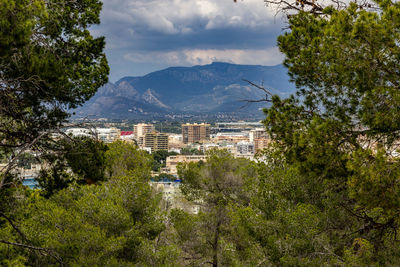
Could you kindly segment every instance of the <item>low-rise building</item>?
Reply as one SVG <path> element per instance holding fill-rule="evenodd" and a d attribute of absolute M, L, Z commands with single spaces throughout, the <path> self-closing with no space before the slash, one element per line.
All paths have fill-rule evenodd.
<path fill-rule="evenodd" d="M 235 143 L 235 144 L 239 142 L 248 142 L 249 140 L 249 136 L 248 132 L 242 132 L 236 133 L 232 132 L 230 133 L 219 133 L 214 136 L 214 141 L 219 143 L 222 142 Z"/>
<path fill-rule="evenodd" d="M 175 151 L 179 152 L 179 150 L 185 146 L 182 141 L 182 135 L 178 134 L 168 134 L 168 139 L 169 145 L 168 143 L 169 149 L 169 151 Z"/>
<path fill-rule="evenodd" d="M 93 131 L 89 129 L 85 128 L 68 128 L 65 133 L 68 135 L 76 137 L 79 137 L 84 136 L 89 137 L 93 136 Z"/>
<path fill-rule="evenodd" d="M 167 157 L 166 162 L 166 167 L 161 169 L 161 172 L 164 172 L 169 174 L 176 175 L 177 173 L 177 165 L 180 163 L 186 163 L 193 162 L 206 161 L 207 157 L 206 155 L 174 155 L 176 156 L 171 156 Z"/>
<path fill-rule="evenodd" d="M 95 134 L 96 134 L 98 139 L 106 143 L 110 143 L 115 141 L 119 139 L 120 137 L 120 130 L 116 128 L 112 127 L 113 128 L 96 128 L 95 130 Z"/>
<path fill-rule="evenodd" d="M 120 140 L 122 140 L 128 142 L 134 142 L 134 136 L 133 131 L 121 131 L 120 134 Z"/>
<path fill-rule="evenodd" d="M 183 196 L 180 189 L 180 185 L 181 181 L 177 179 L 177 180 L 172 181 L 165 179 L 167 180 L 155 181 L 150 182 L 150 185 L 157 191 L 155 192 L 160 192 L 162 196 L 162 200 L 161 205 L 165 210 L 176 209 L 181 209 L 185 211 L 193 214 L 197 214 L 200 210 L 200 206 L 196 203 L 188 200 Z"/>
<path fill-rule="evenodd" d="M 120 137 L 120 131 L 118 128 L 112 127 L 110 128 L 92 128 L 94 129 L 86 128 L 70 128 L 66 130 L 66 134 L 69 135 L 76 137 L 81 137 L 83 136 L 97 138 L 102 141 L 108 143 L 113 142 L 119 139 Z"/>
<path fill-rule="evenodd" d="M 241 155 L 254 154 L 255 152 L 254 148 L 254 144 L 249 142 L 238 142 L 236 146 L 236 153 Z"/>

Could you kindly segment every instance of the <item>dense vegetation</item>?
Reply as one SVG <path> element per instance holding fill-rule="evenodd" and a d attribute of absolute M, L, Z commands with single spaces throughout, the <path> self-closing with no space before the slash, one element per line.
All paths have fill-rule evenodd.
<path fill-rule="evenodd" d="M 89 98 L 106 79 L 108 69 L 103 52 L 104 40 L 92 38 L 86 28 L 97 22 L 101 5 L 98 1 L 0 0 L 0 162 L 7 162 L 0 175 L 0 264 L 6 266 L 188 266 L 361 266 L 400 265 L 399 227 L 400 219 L 400 169 L 398 143 L 400 129 L 399 52 L 400 4 L 387 1 L 322 7 L 314 2 L 298 1 L 287 9 L 298 10 L 291 13 L 288 21 L 290 30 L 279 37 L 278 42 L 290 74 L 298 89 L 298 94 L 287 99 L 266 95 L 272 106 L 266 109 L 265 125 L 273 139 L 269 148 L 260 156 L 258 163 L 235 158 L 224 150 L 210 150 L 206 162 L 181 165 L 179 169 L 182 196 L 189 204 L 199 207 L 198 214 L 168 207 L 149 184 L 151 169 L 156 164 L 162 164 L 168 154 L 164 150 L 151 157 L 130 143 L 118 142 L 106 145 L 94 139 L 68 137 L 57 131 L 67 117 L 64 107 L 74 107 Z M 42 190 L 32 190 L 24 187 L 12 169 L 34 161 L 41 162 L 44 167 L 38 179 Z"/>

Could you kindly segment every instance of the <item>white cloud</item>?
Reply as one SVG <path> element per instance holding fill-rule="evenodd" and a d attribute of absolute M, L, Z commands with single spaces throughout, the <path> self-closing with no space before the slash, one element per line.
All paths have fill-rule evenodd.
<path fill-rule="evenodd" d="M 209 64 L 216 61 L 233 63 L 238 64 L 263 65 L 274 65 L 282 63 L 283 56 L 276 47 L 263 50 L 245 49 L 224 49 L 220 50 L 214 49 L 188 49 L 177 51 L 162 52 L 158 51 L 154 51 L 150 52 L 146 51 L 135 52 L 129 53 L 124 56 L 125 59 L 135 63 L 157 62 L 158 64 L 177 65 L 185 66 Z"/>

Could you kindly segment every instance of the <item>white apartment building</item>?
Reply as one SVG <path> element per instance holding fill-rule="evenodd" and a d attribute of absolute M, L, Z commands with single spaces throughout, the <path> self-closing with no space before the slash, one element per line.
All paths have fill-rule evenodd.
<path fill-rule="evenodd" d="M 66 130 L 66 134 L 69 135 L 71 135 L 75 137 L 86 136 L 88 137 L 93 136 L 93 132 L 89 129 L 85 128 L 70 128 Z"/>
<path fill-rule="evenodd" d="M 112 127 L 113 128 L 97 128 L 93 129 L 81 128 L 70 128 L 66 130 L 66 134 L 69 135 L 76 137 L 80 137 L 83 136 L 96 138 L 96 137 L 104 142 L 109 143 L 119 139 L 120 137 L 120 130 L 116 128 Z"/>
<path fill-rule="evenodd" d="M 120 137 L 120 130 L 116 128 L 112 127 L 113 128 L 96 128 L 95 130 L 95 134 L 96 134 L 98 139 L 101 140 L 106 143 L 110 143 L 115 141 L 119 139 Z"/>
<path fill-rule="evenodd" d="M 240 142 L 236 144 L 236 150 L 237 154 L 241 155 L 248 154 L 255 154 L 254 143 L 248 142 Z"/>

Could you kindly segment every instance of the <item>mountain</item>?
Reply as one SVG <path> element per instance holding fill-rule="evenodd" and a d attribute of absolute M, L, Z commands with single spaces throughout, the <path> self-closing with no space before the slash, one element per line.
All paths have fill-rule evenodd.
<path fill-rule="evenodd" d="M 272 66 L 248 65 L 240 65 L 218 62 L 207 65 L 188 67 L 173 67 L 150 73 L 141 77 L 125 77 L 114 83 L 109 83 L 99 89 L 95 96 L 74 112 L 79 116 L 100 117 L 126 119 L 142 117 L 159 116 L 174 114 L 231 114 L 262 117 L 263 115 L 261 110 L 267 103 L 248 103 L 244 100 L 257 100 L 265 98 L 265 93 L 242 79 L 248 80 L 256 84 L 262 84 L 270 91 L 283 97 L 287 96 L 294 92 L 295 86 L 289 80 L 286 69 L 282 65 Z"/>

